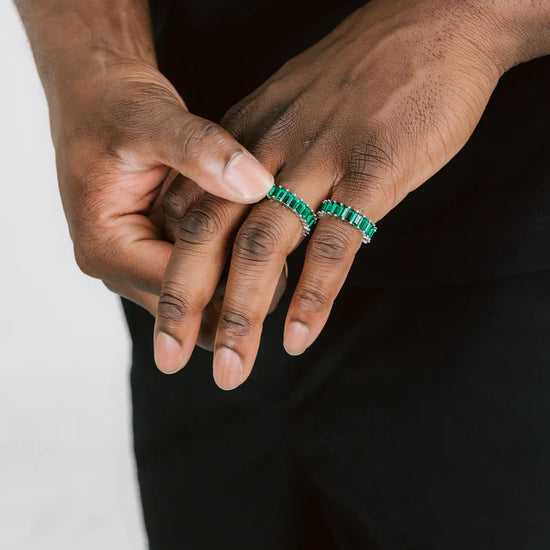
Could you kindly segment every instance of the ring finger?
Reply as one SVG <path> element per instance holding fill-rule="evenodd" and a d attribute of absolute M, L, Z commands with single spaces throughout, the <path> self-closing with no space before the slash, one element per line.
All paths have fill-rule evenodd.
<path fill-rule="evenodd" d="M 285 324 L 284 339 L 284 347 L 290 355 L 298 355 L 304 352 L 318 336 L 326 323 L 335 299 L 345 280 L 363 240 L 363 234 L 355 225 L 366 219 L 363 225 L 368 233 L 372 233 L 375 222 L 384 216 L 390 209 L 386 194 L 380 191 L 380 184 L 367 181 L 362 185 L 357 185 L 357 181 L 343 180 L 337 186 L 330 200 L 349 208 L 335 210 L 335 215 L 322 216 L 308 245 L 304 265 L 289 308 Z M 342 217 L 347 217 L 349 221 L 345 221 Z"/>

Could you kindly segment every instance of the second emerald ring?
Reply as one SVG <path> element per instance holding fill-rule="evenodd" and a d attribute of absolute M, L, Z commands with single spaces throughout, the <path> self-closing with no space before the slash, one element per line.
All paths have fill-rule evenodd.
<path fill-rule="evenodd" d="M 331 215 L 340 219 L 348 223 L 354 227 L 360 230 L 363 235 L 362 243 L 366 244 L 370 242 L 374 234 L 377 229 L 374 223 L 358 212 L 350 207 L 341 203 L 329 200 L 325 200 L 322 204 L 317 214 L 319 218 L 325 215 Z"/>
<path fill-rule="evenodd" d="M 304 237 L 308 235 L 312 226 L 317 222 L 317 216 L 307 204 L 296 195 L 289 190 L 276 185 L 274 185 L 267 195 L 268 199 L 274 200 L 279 202 L 294 212 L 299 216 L 302 223 Z"/>

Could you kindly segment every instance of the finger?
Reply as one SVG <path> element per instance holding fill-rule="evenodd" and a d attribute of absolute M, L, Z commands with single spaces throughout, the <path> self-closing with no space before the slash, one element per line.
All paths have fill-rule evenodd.
<path fill-rule="evenodd" d="M 357 228 L 338 218 L 328 215 L 320 219 L 308 244 L 304 265 L 290 305 L 285 323 L 284 346 L 287 352 L 292 355 L 298 355 L 304 352 L 317 338 L 325 325 L 335 299 L 344 283 L 355 256 L 361 246 L 363 235 Z M 380 183 L 366 180 L 362 185 L 355 178 L 339 182 L 331 199 L 349 206 L 375 223 L 389 210 L 387 196 L 380 192 Z"/>
<path fill-rule="evenodd" d="M 230 244 L 237 228 L 244 218 L 250 207 L 221 199 L 206 192 L 178 223 L 178 229 L 175 233 L 175 247 L 168 264 L 163 282 L 155 326 L 154 338 L 155 360 L 158 367 L 161 371 L 169 373 L 175 372 L 183 367 L 189 359 L 200 332 L 202 312 L 211 299 L 220 280 L 230 248 Z M 280 167 L 276 155 L 265 155 L 264 164 L 271 173 L 276 173 Z"/>
<path fill-rule="evenodd" d="M 108 222 L 108 226 L 97 227 L 95 240 L 78 239 L 74 245 L 75 258 L 79 267 L 85 274 L 99 279 L 113 281 L 120 281 L 144 292 L 155 295 L 159 295 L 166 266 L 172 250 L 172 244 L 162 240 L 157 230 L 146 216 L 135 214 L 118 216 L 116 219 Z"/>
<path fill-rule="evenodd" d="M 205 190 L 215 195 L 235 202 L 250 203 L 258 201 L 269 191 L 273 184 L 273 176 L 239 142 L 220 126 L 200 117 L 192 115 L 181 105 L 168 102 L 162 116 L 157 117 L 149 144 L 141 146 L 148 148 L 151 159 L 171 167 L 198 184 Z"/>
<path fill-rule="evenodd" d="M 144 292 L 135 288 L 128 284 L 118 281 L 113 281 L 105 279 L 103 282 L 106 287 L 113 292 L 139 305 L 148 311 L 154 316 L 156 315 L 158 304 L 158 296 Z"/>
<path fill-rule="evenodd" d="M 230 270 L 216 338 L 214 357 L 214 379 L 221 389 L 233 389 L 243 382 L 250 373 L 258 351 L 263 322 L 268 311 L 279 277 L 287 256 L 302 240 L 302 225 L 297 214 L 276 201 L 266 200 L 255 206 L 240 229 L 233 246 Z M 277 179 L 277 185 L 290 189 L 299 197 L 314 208 L 330 187 L 330 174 L 322 169 L 322 163 L 309 161 L 305 159 L 298 170 L 290 167 L 284 169 Z"/>
<path fill-rule="evenodd" d="M 160 228 L 164 227 L 165 219 L 165 214 L 163 206 L 164 199 L 168 190 L 172 185 L 178 176 L 177 170 L 171 169 L 168 173 L 162 184 L 157 196 L 146 215 L 153 223 L 156 227 Z"/>
<path fill-rule="evenodd" d="M 221 297 L 211 301 L 205 308 L 202 313 L 201 324 L 197 340 L 196 345 L 208 351 L 213 351 L 214 347 L 216 330 L 219 319 L 219 316 L 223 302 L 223 297 Z"/>
<path fill-rule="evenodd" d="M 197 336 L 200 332 L 200 314 L 209 302 L 220 279 L 235 231 L 250 208 L 227 202 L 206 193 L 183 219 L 177 232 L 176 247 L 167 268 L 155 328 L 155 359 L 160 370 L 166 372 L 174 372 L 184 366 L 191 355 Z M 277 173 L 283 161 L 286 144 L 279 132 L 279 139 L 270 139 L 271 148 L 261 139 L 255 143 L 254 148 L 270 173 Z"/>
<path fill-rule="evenodd" d="M 164 196 L 161 204 L 163 216 L 162 224 L 166 238 L 172 242 L 176 240 L 178 232 L 184 217 L 192 207 L 205 193 L 203 189 L 194 182 L 180 175 L 179 175 L 168 188 Z"/>
<path fill-rule="evenodd" d="M 223 298 L 225 291 L 225 284 L 221 288 L 219 284 L 215 294 L 219 295 L 212 299 L 203 311 L 200 330 L 197 342 L 198 346 L 209 351 L 213 351 L 214 347 L 216 331 L 223 302 Z M 269 308 L 268 314 L 273 312 L 276 308 L 285 291 L 288 272 L 287 264 L 285 263 L 284 269 L 281 273 L 272 301 Z M 218 293 L 218 288 L 221 291 Z"/>
<path fill-rule="evenodd" d="M 166 270 L 162 285 L 154 332 L 155 361 L 161 372 L 172 373 L 180 369 L 187 363 L 196 343 L 201 324 L 202 313 L 214 294 L 225 264 L 231 236 L 237 225 L 248 210 L 247 206 L 223 200 L 208 194 L 201 198 L 182 220 Z"/>

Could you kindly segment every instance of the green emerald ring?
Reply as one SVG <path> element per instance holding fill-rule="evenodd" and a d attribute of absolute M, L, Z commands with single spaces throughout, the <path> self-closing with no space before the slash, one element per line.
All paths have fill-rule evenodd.
<path fill-rule="evenodd" d="M 372 222 L 363 215 L 350 207 L 341 203 L 329 200 L 325 200 L 322 204 L 316 215 L 320 218 L 326 215 L 330 215 L 338 218 L 348 223 L 354 227 L 360 230 L 363 235 L 362 243 L 366 244 L 370 242 L 374 234 L 377 229 L 374 223 Z"/>
<path fill-rule="evenodd" d="M 274 185 L 267 195 L 267 198 L 272 200 L 277 201 L 297 214 L 300 218 L 302 224 L 304 237 L 308 235 L 312 226 L 317 222 L 317 216 L 309 206 L 302 200 L 289 190 L 276 185 Z"/>

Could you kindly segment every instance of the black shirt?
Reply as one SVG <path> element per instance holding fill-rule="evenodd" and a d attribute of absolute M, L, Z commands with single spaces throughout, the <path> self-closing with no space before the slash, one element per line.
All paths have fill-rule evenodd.
<path fill-rule="evenodd" d="M 381 221 L 373 242 L 360 250 L 347 285 L 428 284 L 491 277 L 550 268 L 550 171 L 548 162 L 550 117 L 550 55 L 516 66 L 502 77 L 474 134 L 460 153 L 436 175 L 410 195 Z M 285 62 L 323 37 L 347 16 L 364 4 L 364 0 L 303 0 L 299 2 L 286 0 L 195 0 L 150 0 L 157 52 L 161 70 L 172 81 L 194 113 L 218 122 L 228 108 L 255 89 Z M 295 275 L 299 270 L 304 249 L 303 245 L 288 261 Z"/>

